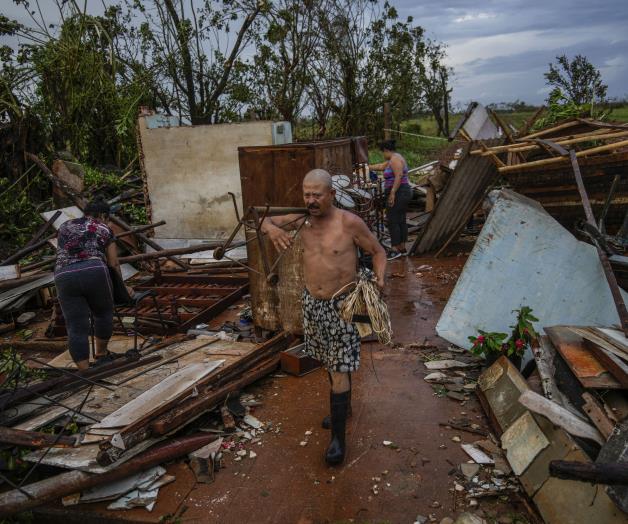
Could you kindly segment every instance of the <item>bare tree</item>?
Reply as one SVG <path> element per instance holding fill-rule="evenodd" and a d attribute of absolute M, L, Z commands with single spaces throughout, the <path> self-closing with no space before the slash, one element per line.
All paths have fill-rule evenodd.
<path fill-rule="evenodd" d="M 192 1 L 187 8 L 183 1 L 167 0 L 151 3 L 153 9 L 149 9 L 140 0 L 127 3 L 128 9 L 144 17 L 139 33 L 149 51 L 144 58 L 153 62 L 147 65 L 160 76 L 166 91 L 172 90 L 182 113 L 190 118 L 193 124 L 211 123 L 220 121 L 224 116 L 221 111 L 224 107 L 223 98 L 228 91 L 230 78 L 241 62 L 240 55 L 251 40 L 250 28 L 266 4 L 257 0 L 248 0 L 213 2 L 205 0 L 197 8 Z M 230 37 L 235 26 L 235 39 Z"/>
<path fill-rule="evenodd" d="M 324 0 L 279 0 L 262 15 L 265 25 L 265 32 L 256 39 L 256 54 L 254 58 L 254 70 L 256 79 L 263 87 L 263 94 L 283 120 L 294 122 L 302 110 L 306 102 L 305 89 L 308 84 L 315 80 L 311 75 L 309 65 L 320 42 L 320 35 L 316 27 L 315 7 L 323 4 Z"/>
<path fill-rule="evenodd" d="M 445 46 L 440 43 L 429 40 L 425 44 L 424 48 L 418 58 L 419 74 L 419 80 L 423 95 L 423 101 L 425 105 L 432 113 L 435 119 L 439 129 L 439 134 L 445 136 L 449 136 L 449 114 L 450 98 L 452 89 L 449 85 L 449 79 L 452 71 L 443 63 L 446 56 Z"/>

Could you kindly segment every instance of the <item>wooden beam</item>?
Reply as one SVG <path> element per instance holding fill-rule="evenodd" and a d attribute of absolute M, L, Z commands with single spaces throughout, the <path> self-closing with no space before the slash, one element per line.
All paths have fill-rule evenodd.
<path fill-rule="evenodd" d="M 568 122 L 567 122 L 548 128 L 543 129 L 537 132 L 522 137 L 522 139 L 536 138 L 542 136 L 561 130 L 576 126 L 582 124 L 577 120 L 573 120 Z"/>
<path fill-rule="evenodd" d="M 598 360 L 617 380 L 624 388 L 628 389 L 628 364 L 620 358 L 602 346 L 597 344 L 586 338 L 584 338 L 585 345 L 595 356 Z"/>
<path fill-rule="evenodd" d="M 584 392 L 582 396 L 585 402 L 582 407 L 585 412 L 591 421 L 604 437 L 606 440 L 610 437 L 614 429 L 615 425 L 607 416 L 604 408 L 599 401 L 588 392 Z"/>
<path fill-rule="evenodd" d="M 593 483 L 611 485 L 628 485 L 628 463 L 588 463 L 572 461 L 552 460 L 549 465 L 550 476 L 568 480 L 574 480 Z"/>
<path fill-rule="evenodd" d="M 628 135 L 628 131 L 619 131 L 610 133 L 605 130 L 597 130 L 592 132 L 574 136 L 576 137 L 555 139 L 551 141 L 560 145 L 568 145 L 597 140 L 603 140 L 623 137 Z M 534 150 L 540 147 L 540 143 L 523 143 L 519 140 L 514 144 L 490 147 L 485 151 L 476 150 L 470 153 L 473 155 L 487 156 L 491 153 L 516 152 L 522 152 Z"/>
<path fill-rule="evenodd" d="M 594 427 L 588 424 L 583 420 L 577 417 L 561 406 L 530 390 L 523 393 L 519 398 L 519 402 L 528 409 L 549 419 L 550 421 L 564 429 L 570 434 L 592 440 L 603 446 L 605 440 L 601 433 Z"/>
<path fill-rule="evenodd" d="M 16 429 L 5 427 L 0 427 L 0 442 L 16 446 L 38 449 L 51 447 L 62 448 L 74 447 L 77 442 L 76 436 L 62 436 L 34 431 L 29 431 Z"/>
<path fill-rule="evenodd" d="M 519 171 L 559 164 L 569 162 L 569 158 L 565 156 L 563 157 L 557 157 L 508 166 L 497 167 L 500 173 L 506 173 L 514 171 Z M 623 147 L 628 146 L 628 140 L 618 142 L 580 151 L 575 154 L 576 158 L 580 158 L 599 153 L 611 151 Z"/>

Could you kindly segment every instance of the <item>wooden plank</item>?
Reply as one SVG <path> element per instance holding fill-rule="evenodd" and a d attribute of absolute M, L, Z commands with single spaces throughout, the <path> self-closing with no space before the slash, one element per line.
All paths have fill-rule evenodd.
<path fill-rule="evenodd" d="M 628 360 L 628 354 L 623 351 L 622 349 L 618 348 L 612 340 L 610 341 L 606 338 L 599 336 L 597 332 L 590 328 L 570 327 L 570 329 L 587 340 L 605 349 L 620 358 Z"/>
<path fill-rule="evenodd" d="M 248 292 L 249 287 L 248 284 L 235 289 L 230 293 L 224 296 L 215 303 L 197 314 L 193 315 L 189 320 L 183 322 L 180 327 L 179 330 L 183 332 L 193 328 L 198 324 L 203 323 L 213 318 L 239 300 L 242 296 Z"/>
<path fill-rule="evenodd" d="M 606 340 L 612 344 L 618 349 L 623 352 L 628 359 L 628 340 L 625 335 L 621 331 L 617 329 L 607 328 L 600 328 L 594 327 L 590 329 L 600 337 Z"/>
<path fill-rule="evenodd" d="M 506 173 L 514 171 L 523 170 L 534 169 L 547 166 L 560 164 L 568 162 L 568 157 L 556 157 L 546 159 L 533 161 L 522 164 L 520 164 L 509 166 L 498 167 L 498 171 L 501 173 Z M 628 145 L 628 140 L 618 142 L 609 144 L 580 151 L 576 153 L 576 157 L 579 158 L 594 154 L 602 153 L 619 149 Z"/>
<path fill-rule="evenodd" d="M 610 389 L 622 389 L 621 385 L 594 356 L 589 349 L 585 347 L 583 338 L 566 326 L 544 327 L 544 329 L 555 347 L 583 387 L 587 388 Z"/>
<path fill-rule="evenodd" d="M 608 439 L 612 433 L 615 425 L 607 416 L 603 407 L 597 399 L 587 392 L 582 395 L 585 402 L 583 405 L 583 409 L 595 426 L 598 429 L 605 439 Z"/>
<path fill-rule="evenodd" d="M 519 399 L 520 403 L 531 411 L 546 417 L 556 425 L 560 426 L 570 434 L 589 439 L 594 441 L 601 445 L 605 443 L 605 439 L 597 429 L 571 413 L 561 406 L 530 390 L 528 390 L 521 395 Z"/>
<path fill-rule="evenodd" d="M 216 360 L 209 363 L 192 364 L 175 373 L 134 399 L 118 410 L 104 418 L 101 422 L 91 427 L 95 429 L 123 427 L 132 423 L 163 404 L 170 402 L 191 390 L 196 382 L 224 363 L 224 360 Z"/>
<path fill-rule="evenodd" d="M 624 388 L 628 389 L 628 364 L 605 348 L 585 338 L 584 342 L 588 349 L 590 349 L 595 356 L 610 372 Z"/>
<path fill-rule="evenodd" d="M 494 460 L 485 453 L 478 448 L 470 444 L 461 444 L 461 448 L 478 464 L 490 465 L 494 465 Z"/>

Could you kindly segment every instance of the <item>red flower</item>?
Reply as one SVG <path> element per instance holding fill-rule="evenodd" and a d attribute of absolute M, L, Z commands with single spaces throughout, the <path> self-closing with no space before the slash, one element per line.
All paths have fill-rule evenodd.
<path fill-rule="evenodd" d="M 521 339 L 517 339 L 515 342 L 515 345 L 518 350 L 521 350 L 525 345 L 525 341 Z"/>
<path fill-rule="evenodd" d="M 483 344 L 485 341 L 485 337 L 481 335 L 477 337 L 476 342 L 480 344 Z"/>
<path fill-rule="evenodd" d="M 88 224 L 87 230 L 92 233 L 95 233 L 97 230 L 97 226 L 94 224 L 90 224 L 89 226 Z"/>

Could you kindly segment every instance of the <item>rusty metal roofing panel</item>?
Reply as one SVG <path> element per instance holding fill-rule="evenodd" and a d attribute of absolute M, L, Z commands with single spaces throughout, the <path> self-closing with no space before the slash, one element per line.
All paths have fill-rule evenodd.
<path fill-rule="evenodd" d="M 490 157 L 472 156 L 468 153 L 477 147 L 477 142 L 471 142 L 464 147 L 462 155 L 444 190 L 441 194 L 431 217 L 421 235 L 414 244 L 412 251 L 418 253 L 424 253 L 438 249 L 447 242 L 452 235 L 457 235 L 471 217 L 476 208 L 480 205 L 487 191 L 497 176 L 497 170 Z M 482 141 L 486 146 L 490 147 L 503 144 L 503 139 Z"/>

